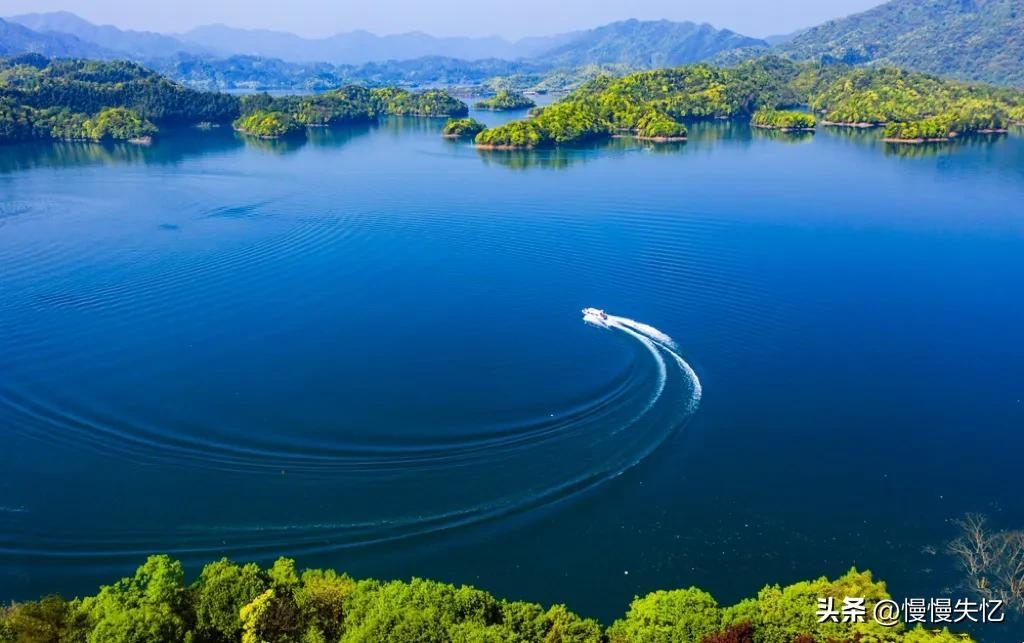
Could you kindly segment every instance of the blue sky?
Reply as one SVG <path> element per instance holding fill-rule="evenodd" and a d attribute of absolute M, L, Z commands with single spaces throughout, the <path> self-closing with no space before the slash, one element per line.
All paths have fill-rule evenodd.
<path fill-rule="evenodd" d="M 277 29 L 309 36 L 322 36 L 360 28 L 381 34 L 420 30 L 436 35 L 499 35 L 510 38 L 554 33 L 593 26 L 624 18 L 689 20 L 705 22 L 755 36 L 783 33 L 879 5 L 882 0 L 772 0 L 639 0 L 609 2 L 597 0 L 421 0 L 290 0 L 286 2 L 265 2 L 261 0 L 176 0 L 172 2 L 152 2 L 136 0 L 0 0 L 0 16 L 27 12 L 69 10 L 95 22 L 127 28 L 174 32 L 217 21 L 239 27 Z"/>

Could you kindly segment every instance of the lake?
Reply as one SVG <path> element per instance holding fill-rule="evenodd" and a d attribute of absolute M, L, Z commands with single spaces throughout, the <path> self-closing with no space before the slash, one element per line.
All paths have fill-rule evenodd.
<path fill-rule="evenodd" d="M 426 577 L 478 586 L 504 597 L 559 603 L 607 622 L 623 613 L 632 596 L 656 589 L 701 585 L 725 604 L 756 593 L 762 586 L 869 567 L 900 597 L 958 595 L 955 562 L 942 552 L 958 515 L 982 511 L 1000 528 L 1024 528 L 1019 457 L 1024 443 L 1024 141 L 1019 132 L 940 147 L 895 148 L 874 140 L 874 133 L 827 130 L 801 137 L 773 135 L 730 122 L 694 124 L 687 143 L 657 146 L 624 139 L 572 149 L 488 153 L 439 137 L 442 121 L 393 118 L 376 125 L 313 130 L 304 141 L 247 141 L 229 130 L 169 132 L 151 147 L 49 144 L 0 147 L 0 600 L 87 592 L 133 570 L 148 553 L 172 553 L 194 573 L 202 563 L 222 556 L 265 562 L 286 554 L 303 566 L 332 566 L 360 577 Z M 610 318 L 583 321 L 584 307 L 605 308 Z"/>

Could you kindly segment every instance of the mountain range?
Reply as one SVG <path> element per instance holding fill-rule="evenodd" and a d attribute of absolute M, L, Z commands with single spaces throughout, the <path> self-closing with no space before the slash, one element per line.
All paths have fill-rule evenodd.
<path fill-rule="evenodd" d="M 5 18 L 10 27 L 20 26 L 36 33 L 38 39 L 55 41 L 49 45 L 41 43 L 28 50 L 51 55 L 76 55 L 76 48 L 87 51 L 88 55 L 123 56 L 145 61 L 181 55 L 213 57 L 253 56 L 295 63 L 328 63 L 336 65 L 359 65 L 374 61 L 407 60 L 436 56 L 472 61 L 486 59 L 529 60 L 555 66 L 576 66 L 592 64 L 620 64 L 632 67 L 645 67 L 683 64 L 703 59 L 720 51 L 743 46 L 767 46 L 766 42 L 703 24 L 684 22 L 627 20 L 592 29 L 510 41 L 497 37 L 437 37 L 418 32 L 381 36 L 364 31 L 355 31 L 314 39 L 272 30 L 239 29 L 220 24 L 203 26 L 182 34 L 172 35 L 95 25 L 69 12 L 27 14 Z"/>
<path fill-rule="evenodd" d="M 347 78 L 380 61 L 408 61 L 404 73 L 414 76 L 432 62 L 445 61 L 444 78 L 473 78 L 494 68 L 515 71 L 511 61 L 533 71 L 611 65 L 632 69 L 673 66 L 706 60 L 724 64 L 774 52 L 794 59 L 857 64 L 888 64 L 970 80 L 1024 86 L 1024 7 L 1021 0 L 891 0 L 873 9 L 786 35 L 757 39 L 701 23 L 627 20 L 581 31 L 510 41 L 497 37 L 436 37 L 418 32 L 381 36 L 358 30 L 316 40 L 278 31 L 238 29 L 222 25 L 207 25 L 182 34 L 165 34 L 95 25 L 68 12 L 26 14 L 0 20 L 0 56 L 31 51 L 53 57 L 128 58 L 168 71 L 179 79 L 200 69 L 209 83 L 226 69 L 237 76 L 246 69 L 257 75 L 267 67 L 294 79 L 305 73 Z"/>

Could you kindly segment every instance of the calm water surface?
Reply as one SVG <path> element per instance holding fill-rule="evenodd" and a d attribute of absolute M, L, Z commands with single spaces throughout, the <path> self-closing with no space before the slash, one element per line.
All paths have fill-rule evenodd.
<path fill-rule="evenodd" d="M 556 603 L 610 621 L 635 593 L 699 584 L 727 603 L 755 593 L 763 585 L 870 567 L 899 595 L 938 596 L 957 582 L 951 561 L 934 551 L 954 534 L 948 520 L 969 511 L 987 512 L 999 527 L 1024 527 L 1020 466 L 1024 420 L 1024 139 L 1020 135 L 898 153 L 858 133 L 824 132 L 808 138 L 771 137 L 728 122 L 695 126 L 687 144 L 655 148 L 624 140 L 582 149 L 488 154 L 439 138 L 440 121 L 393 119 L 379 125 L 315 131 L 303 142 L 246 142 L 229 131 L 174 134 L 152 146 L 28 145 L 0 150 L 0 600 L 86 591 L 129 572 L 150 552 L 170 552 L 196 567 L 221 555 L 265 561 L 284 554 L 307 566 L 333 566 L 361 577 L 428 577 L 475 584 L 503 596 Z M 581 320 L 584 306 L 596 306 L 672 335 L 675 346 L 625 326 L 598 328 Z"/>

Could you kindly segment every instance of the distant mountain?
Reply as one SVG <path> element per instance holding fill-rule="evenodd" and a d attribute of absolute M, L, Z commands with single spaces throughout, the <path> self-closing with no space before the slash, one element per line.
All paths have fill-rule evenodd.
<path fill-rule="evenodd" d="M 43 48 L 66 55 L 92 56 L 97 52 L 144 62 L 167 61 L 181 56 L 211 60 L 245 56 L 244 66 L 251 66 L 255 58 L 304 64 L 361 65 L 377 61 L 401 61 L 434 58 L 478 61 L 495 59 L 525 61 L 549 67 L 572 67 L 607 64 L 641 68 L 677 65 L 705 59 L 717 53 L 740 47 L 768 47 L 764 41 L 703 25 L 686 22 L 627 20 L 592 29 L 547 36 L 531 37 L 512 42 L 496 37 L 437 37 L 418 32 L 381 36 L 364 31 L 354 31 L 325 38 L 308 38 L 274 30 L 240 29 L 218 24 L 200 27 L 178 36 L 95 25 L 70 12 L 28 13 L 7 19 L 10 25 L 29 29 L 17 37 L 0 35 L 0 51 L 19 52 Z"/>
<path fill-rule="evenodd" d="M 537 57 L 553 67 L 568 67 L 592 64 L 621 64 L 637 68 L 652 68 L 673 66 L 695 62 L 709 58 L 722 51 L 745 47 L 768 47 L 767 42 L 741 35 L 726 29 L 716 29 L 710 25 L 687 22 L 627 20 L 580 32 L 562 44 L 541 54 Z"/>
<path fill-rule="evenodd" d="M 0 19 L 0 55 L 11 55 L 25 53 L 38 53 L 48 57 L 110 58 L 113 54 L 103 48 L 84 41 L 71 34 L 40 33 L 21 25 Z"/>
<path fill-rule="evenodd" d="M 210 89 L 289 89 L 311 91 L 319 91 L 336 88 L 354 82 L 413 85 L 471 85 L 481 83 L 491 78 L 539 71 L 527 64 L 497 59 L 485 59 L 474 61 L 437 57 L 429 57 L 400 61 L 373 62 L 360 65 L 332 65 L 328 63 L 298 63 L 254 56 L 233 56 L 212 59 L 207 57 L 180 54 L 173 57 L 157 59 L 149 63 L 153 69 L 195 88 Z"/>
<path fill-rule="evenodd" d="M 203 49 L 194 45 L 190 45 L 174 37 L 153 32 L 122 30 L 113 26 L 101 26 L 95 25 L 72 13 L 62 11 L 49 13 L 32 13 L 6 18 L 10 22 L 16 23 L 40 33 L 65 34 L 74 36 L 80 40 L 107 50 L 115 51 L 133 58 L 140 59 L 168 56 L 181 52 L 198 54 L 203 53 Z"/>
<path fill-rule="evenodd" d="M 808 30 L 782 45 L 779 50 L 795 58 L 835 60 L 856 64 L 865 63 L 889 64 L 958 78 L 1024 86 L 1024 4 L 1019 0 L 893 0 L 868 11 L 826 23 Z"/>
<path fill-rule="evenodd" d="M 556 39 L 530 38 L 521 47 L 497 37 L 474 38 L 466 37 L 437 37 L 418 32 L 384 36 L 378 36 L 365 31 L 355 31 L 318 39 L 308 39 L 290 33 L 265 30 L 238 29 L 222 25 L 210 25 L 198 28 L 181 35 L 184 41 L 224 55 L 240 54 L 274 58 L 295 62 L 327 62 L 335 64 L 361 64 L 373 61 L 404 60 L 433 56 L 471 60 L 494 58 L 514 59 L 560 42 Z"/>

